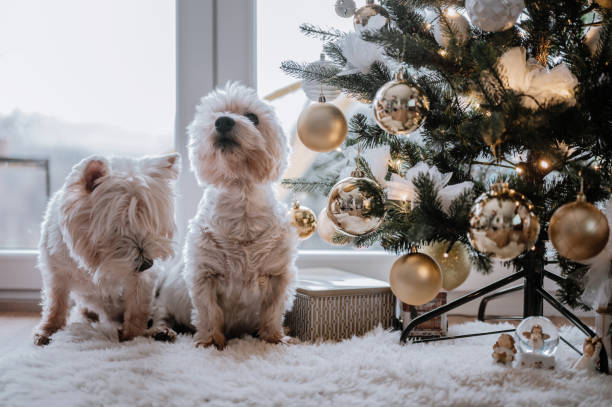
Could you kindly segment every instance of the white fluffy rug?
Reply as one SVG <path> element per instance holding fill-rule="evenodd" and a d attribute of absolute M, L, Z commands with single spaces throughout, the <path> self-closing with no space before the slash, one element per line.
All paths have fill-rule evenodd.
<path fill-rule="evenodd" d="M 47 406 L 224 406 L 232 405 L 275 406 L 386 406 L 395 405 L 418 406 L 523 406 L 546 405 L 612 406 L 612 377 L 569 370 L 569 365 L 578 355 L 561 342 L 557 353 L 557 369 L 553 371 L 502 367 L 492 363 L 491 352 L 497 335 L 426 344 L 398 345 L 399 334 L 376 330 L 364 337 L 338 343 L 283 345 L 268 345 L 252 338 L 231 341 L 225 351 L 194 349 L 190 337 L 180 336 L 174 344 L 160 343 L 141 338 L 127 343 L 117 343 L 115 330 L 109 326 L 76 324 L 55 335 L 51 345 L 43 349 L 26 348 L 18 354 L 0 355 L 0 406 L 42 405 Z M 475 322 L 451 328 L 453 334 L 509 328 L 509 324 L 495 325 Z M 577 345 L 584 339 L 576 329 L 563 329 L 563 335 Z"/>

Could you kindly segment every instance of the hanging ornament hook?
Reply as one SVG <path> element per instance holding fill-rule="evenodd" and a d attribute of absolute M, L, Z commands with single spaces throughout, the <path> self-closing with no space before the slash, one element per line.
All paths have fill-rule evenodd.
<path fill-rule="evenodd" d="M 580 187 L 579 191 L 577 195 L 576 201 L 581 202 L 586 202 L 586 197 L 584 193 L 584 179 L 582 174 L 582 170 L 579 170 L 578 175 L 580 179 Z"/>
<path fill-rule="evenodd" d="M 361 162 L 360 164 L 361 158 L 361 143 L 358 139 L 357 144 L 357 149 L 356 164 L 356 168 L 355 170 L 351 172 L 351 176 L 354 177 L 358 178 L 362 178 L 364 177 L 364 173 L 361 169 Z"/>

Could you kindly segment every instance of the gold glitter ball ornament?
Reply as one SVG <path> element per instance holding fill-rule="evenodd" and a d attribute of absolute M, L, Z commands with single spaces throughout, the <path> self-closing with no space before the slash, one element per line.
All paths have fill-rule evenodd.
<path fill-rule="evenodd" d="M 441 242 L 437 242 L 427 245 L 421 247 L 421 251 L 434 259 L 440 267 L 442 275 L 442 286 L 445 291 L 450 291 L 461 285 L 469 276 L 471 268 L 471 263 L 467 247 L 462 242 L 454 242 L 449 250 L 450 243 L 446 241 Z"/>
<path fill-rule="evenodd" d="M 398 258 L 392 266 L 389 277 L 390 285 L 392 291 L 396 297 L 404 303 L 410 305 L 422 305 L 434 299 L 442 287 L 442 274 L 439 266 L 434 259 L 423 253 L 409 253 Z"/>
<path fill-rule="evenodd" d="M 418 129 L 423 123 L 429 111 L 429 101 L 426 95 L 417 88 L 408 84 L 404 78 L 401 68 L 396 74 L 395 79 L 386 83 L 377 92 L 372 104 L 373 111 L 376 122 L 380 128 L 389 133 L 397 135 L 403 135 L 411 133 Z"/>
<path fill-rule="evenodd" d="M 469 238 L 475 249 L 486 254 L 490 254 L 499 259 L 506 260 L 513 259 L 522 253 L 532 248 L 537 240 L 540 228 L 537 216 L 533 212 L 533 205 L 524 195 L 508 187 L 508 183 L 499 183 L 493 185 L 490 191 L 483 194 L 477 199 L 471 209 L 469 217 Z"/>
<path fill-rule="evenodd" d="M 313 211 L 309 208 L 304 206 L 300 206 L 299 202 L 295 201 L 292 208 L 289 213 L 291 225 L 294 226 L 297 232 L 300 239 L 306 239 L 313 235 L 316 229 L 317 223 L 315 215 Z"/>
<path fill-rule="evenodd" d="M 550 241 L 560 255 L 571 260 L 579 262 L 593 257 L 602 251 L 608 242 L 609 234 L 609 226 L 605 215 L 593 205 L 587 202 L 584 194 L 579 192 L 576 201 L 564 205 L 557 209 L 551 217 L 548 231 Z"/>
<path fill-rule="evenodd" d="M 319 102 L 310 105 L 299 115 L 297 126 L 298 137 L 305 146 L 313 151 L 322 152 L 332 151 L 342 145 L 347 135 L 348 129 L 348 125 L 345 117 L 341 110 L 333 104 L 325 103 L 325 97 L 320 97 Z"/>
<path fill-rule="evenodd" d="M 351 176 L 344 179 L 335 184 L 328 197 L 327 214 L 332 223 L 342 232 L 350 236 L 361 236 L 369 234 L 378 228 L 383 221 L 385 213 L 384 200 L 383 192 L 379 185 L 374 181 L 364 177 L 362 171 L 356 170 L 351 173 Z"/>
<path fill-rule="evenodd" d="M 523 0 L 465 0 L 465 9 L 472 24 L 484 31 L 495 32 L 504 31 L 513 27 L 525 6 Z"/>
<path fill-rule="evenodd" d="M 390 20 L 389 14 L 382 5 L 374 4 L 374 0 L 367 0 L 367 4 L 364 6 L 354 11 L 353 23 L 356 31 L 360 31 L 365 29 L 369 29 L 368 24 L 371 18 L 375 16 L 379 15 L 385 18 L 386 23 L 384 24 L 389 24 Z"/>

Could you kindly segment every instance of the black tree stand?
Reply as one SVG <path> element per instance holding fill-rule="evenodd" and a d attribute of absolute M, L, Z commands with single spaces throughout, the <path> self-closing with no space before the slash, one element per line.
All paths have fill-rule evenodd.
<path fill-rule="evenodd" d="M 485 296 L 481 301 L 477 318 L 482 321 L 486 319 L 501 319 L 501 317 L 485 318 L 485 311 L 487 303 L 494 298 L 517 291 L 523 290 L 524 296 L 523 319 L 530 316 L 543 316 L 543 306 L 544 300 L 557 310 L 569 321 L 579 329 L 588 337 L 593 337 L 597 335 L 591 329 L 555 298 L 543 289 L 544 277 L 559 283 L 564 279 L 544 269 L 543 257 L 540 257 L 532 269 L 519 271 L 512 275 L 504 278 L 435 309 L 413 319 L 410 322 L 402 332 L 400 342 L 404 345 L 409 338 L 410 332 L 418 325 L 450 311 L 464 304 Z M 483 332 L 465 335 L 417 339 L 413 343 L 429 342 L 503 333 L 516 331 L 514 329 Z M 600 352 L 599 372 L 609 374 L 607 353 L 603 345 Z M 524 279 L 524 284 L 512 287 L 494 293 L 493 292 L 520 279 Z M 568 345 L 578 353 L 583 354 L 561 336 L 562 341 Z M 505 319 L 522 319 L 517 317 L 504 318 Z"/>

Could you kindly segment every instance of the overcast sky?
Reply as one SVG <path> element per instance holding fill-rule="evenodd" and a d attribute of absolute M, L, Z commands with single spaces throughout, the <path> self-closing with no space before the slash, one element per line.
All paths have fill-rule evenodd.
<path fill-rule="evenodd" d="M 158 134 L 172 132 L 174 119 L 175 33 L 174 0 L 114 0 L 94 1 L 72 0 L 0 0 L 0 113 L 8 114 L 16 109 L 29 113 L 38 113 L 56 117 L 69 122 L 110 124 L 125 130 Z"/>

